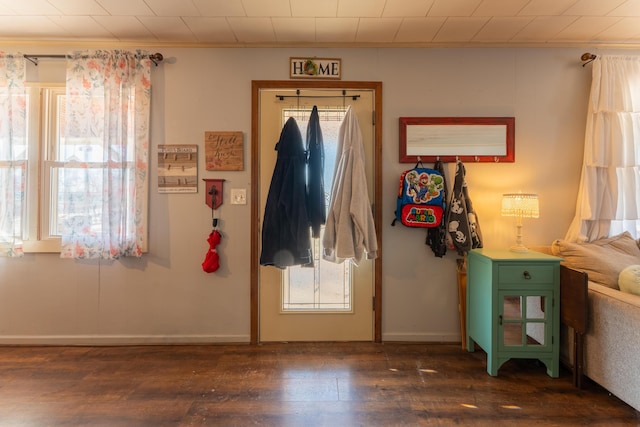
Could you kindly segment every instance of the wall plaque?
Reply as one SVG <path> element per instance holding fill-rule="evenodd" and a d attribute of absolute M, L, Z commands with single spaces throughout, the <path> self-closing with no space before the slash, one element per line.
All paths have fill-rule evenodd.
<path fill-rule="evenodd" d="M 207 131 L 205 134 L 205 154 L 206 170 L 211 171 L 240 171 L 244 170 L 243 157 L 243 133 L 240 131 Z"/>
<path fill-rule="evenodd" d="M 198 189 L 197 177 L 198 177 L 197 145 L 158 145 L 158 193 L 196 193 Z"/>
<path fill-rule="evenodd" d="M 341 59 L 337 58 L 313 58 L 291 57 L 290 60 L 290 78 L 326 79 L 341 79 Z"/>

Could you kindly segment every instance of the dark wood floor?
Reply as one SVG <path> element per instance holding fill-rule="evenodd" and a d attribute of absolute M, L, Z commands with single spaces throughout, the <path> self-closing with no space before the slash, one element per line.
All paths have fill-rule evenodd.
<path fill-rule="evenodd" d="M 432 425 L 513 426 L 542 425 L 549 426 L 588 425 L 595 426 L 640 425 L 640 414 L 590 381 L 582 391 L 573 387 L 569 371 L 563 370 L 559 379 L 548 378 L 544 364 L 531 360 L 510 360 L 500 369 L 498 378 L 486 374 L 486 354 L 480 350 L 469 354 L 456 344 L 283 343 L 258 345 L 95 347 L 0 347 L 0 426 L 192 426 L 209 425 L 232 426 L 409 426 Z"/>

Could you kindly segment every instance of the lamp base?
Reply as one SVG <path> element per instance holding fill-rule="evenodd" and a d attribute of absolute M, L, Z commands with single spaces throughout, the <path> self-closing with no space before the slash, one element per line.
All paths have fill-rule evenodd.
<path fill-rule="evenodd" d="M 520 253 L 525 253 L 529 252 L 529 249 L 525 246 L 521 244 L 517 244 L 510 247 L 510 251 Z"/>
<path fill-rule="evenodd" d="M 513 252 L 521 253 L 525 253 L 529 252 L 529 249 L 523 245 L 522 240 L 523 242 L 522 235 L 522 220 L 521 216 L 517 216 L 516 227 L 517 231 L 516 236 L 516 241 L 514 245 L 509 248 Z"/>

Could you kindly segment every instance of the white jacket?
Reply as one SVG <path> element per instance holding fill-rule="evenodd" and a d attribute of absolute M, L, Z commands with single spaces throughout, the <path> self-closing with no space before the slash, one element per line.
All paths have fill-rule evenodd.
<path fill-rule="evenodd" d="M 365 254 L 367 259 L 373 259 L 377 257 L 377 243 L 376 232 L 368 194 L 365 170 L 365 154 L 362 136 L 356 115 L 349 106 L 346 114 L 339 128 L 337 158 L 337 163 L 333 178 L 332 192 L 323 240 L 323 258 L 334 263 L 341 263 L 345 260 L 349 260 L 357 264 Z"/>

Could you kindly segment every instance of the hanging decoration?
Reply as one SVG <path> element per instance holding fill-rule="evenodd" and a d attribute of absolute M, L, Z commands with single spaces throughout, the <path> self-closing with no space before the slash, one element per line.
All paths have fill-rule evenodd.
<path fill-rule="evenodd" d="M 214 272 L 218 270 L 220 265 L 219 260 L 219 255 L 217 251 L 216 247 L 221 241 L 221 233 L 215 228 L 210 234 L 207 240 L 210 246 L 208 251 L 202 264 L 203 271 L 210 273 Z"/>
<path fill-rule="evenodd" d="M 207 239 L 209 247 L 202 265 L 203 271 L 210 273 L 217 271 L 220 267 L 219 254 L 216 248 L 219 243 L 221 242 L 222 236 L 218 229 L 218 219 L 215 215 L 215 211 L 222 203 L 222 179 L 204 179 L 207 184 L 207 205 L 211 207 L 212 221 L 212 230 Z"/>

